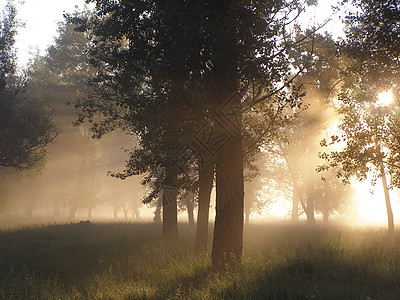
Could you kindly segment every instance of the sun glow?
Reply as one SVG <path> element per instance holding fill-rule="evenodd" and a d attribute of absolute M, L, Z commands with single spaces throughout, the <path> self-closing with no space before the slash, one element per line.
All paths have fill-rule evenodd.
<path fill-rule="evenodd" d="M 379 105 L 386 106 L 390 105 L 393 101 L 393 95 L 392 91 L 388 90 L 390 91 L 386 91 L 378 94 L 378 100 L 377 104 Z"/>
<path fill-rule="evenodd" d="M 356 194 L 354 199 L 356 207 L 356 214 L 357 220 L 353 221 L 359 225 L 372 225 L 387 226 L 387 215 L 385 202 L 385 198 L 381 181 L 378 179 L 376 186 L 371 186 L 368 180 L 363 182 L 353 182 L 356 189 Z M 400 211 L 400 206 L 398 194 L 396 190 L 389 190 L 391 204 L 395 221 L 395 225 Z"/>

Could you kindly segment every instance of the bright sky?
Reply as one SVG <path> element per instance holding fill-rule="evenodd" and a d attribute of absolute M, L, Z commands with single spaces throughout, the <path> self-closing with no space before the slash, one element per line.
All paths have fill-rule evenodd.
<path fill-rule="evenodd" d="M 79 8 L 83 8 L 85 3 L 84 0 L 24 0 L 24 3 L 17 4 L 18 18 L 21 22 L 25 23 L 25 27 L 19 29 L 16 43 L 17 53 L 20 66 L 26 65 L 31 57 L 30 53 L 39 50 L 40 54 L 44 54 L 46 49 L 53 41 L 57 33 L 57 23 L 63 20 L 63 14 L 66 12 L 72 12 L 75 8 L 76 4 Z M 7 1 L 5 0 L 0 0 L 0 7 L 3 8 Z"/>
<path fill-rule="evenodd" d="M 62 21 L 64 12 L 72 12 L 76 5 L 82 9 L 84 5 L 85 0 L 25 0 L 25 2 L 17 6 L 18 14 L 18 18 L 25 23 L 25 28 L 20 28 L 17 39 L 16 46 L 18 53 L 19 65 L 23 66 L 27 64 L 31 56 L 30 53 L 36 53 L 38 49 L 41 54 L 45 54 L 45 50 L 53 41 L 57 33 L 57 22 Z M 320 23 L 332 14 L 331 6 L 336 4 L 337 0 L 319 0 L 319 4 L 317 8 L 312 7 L 309 11 L 310 15 L 303 18 L 303 23 L 311 25 Z M 324 27 L 323 31 L 332 31 L 335 37 L 341 34 L 341 24 L 337 17 Z M 0 7 L 4 7 L 6 0 L 0 0 Z"/>

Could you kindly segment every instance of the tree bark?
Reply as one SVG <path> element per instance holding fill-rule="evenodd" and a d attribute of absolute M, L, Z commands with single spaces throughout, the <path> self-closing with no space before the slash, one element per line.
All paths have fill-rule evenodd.
<path fill-rule="evenodd" d="M 385 170 L 382 160 L 380 160 L 379 165 L 382 178 L 382 183 L 385 197 L 385 201 L 387 213 L 388 221 L 388 230 L 389 234 L 393 234 L 394 232 L 394 224 L 393 213 L 392 211 L 387 182 Z"/>
<path fill-rule="evenodd" d="M 195 248 L 195 252 L 198 253 L 203 250 L 207 249 L 208 243 L 208 228 L 209 216 L 210 198 L 213 185 L 214 173 L 214 164 L 210 163 L 204 165 L 204 167 L 199 169 L 199 176 L 198 207 L 197 228 Z"/>
<path fill-rule="evenodd" d="M 169 240 L 174 240 L 178 238 L 177 212 L 177 174 L 176 169 L 170 165 L 166 167 L 166 177 L 162 189 L 163 218 L 162 229 L 162 235 L 164 239 Z"/>
<path fill-rule="evenodd" d="M 238 122 L 236 130 L 230 127 L 232 138 L 228 144 L 219 151 L 216 158 L 216 213 L 214 231 L 214 237 L 212 251 L 212 268 L 215 270 L 222 270 L 228 265 L 233 266 L 240 263 L 242 253 L 243 241 L 244 195 L 243 164 L 243 157 L 241 127 L 241 110 L 234 107 L 240 107 L 240 97 L 236 94 L 229 104 L 235 112 Z M 222 126 L 229 129 L 229 124 L 223 121 L 223 115 L 221 115 Z"/>

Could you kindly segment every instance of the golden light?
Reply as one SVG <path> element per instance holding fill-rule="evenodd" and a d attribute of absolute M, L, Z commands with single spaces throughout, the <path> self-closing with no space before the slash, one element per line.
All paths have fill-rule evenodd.
<path fill-rule="evenodd" d="M 393 101 L 393 94 L 391 90 L 387 91 L 379 93 L 378 97 L 378 101 L 377 104 L 382 106 L 386 106 L 390 105 Z"/>

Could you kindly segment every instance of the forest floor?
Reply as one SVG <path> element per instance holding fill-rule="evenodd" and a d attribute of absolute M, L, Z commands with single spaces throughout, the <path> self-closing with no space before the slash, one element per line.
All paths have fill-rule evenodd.
<path fill-rule="evenodd" d="M 149 223 L 95 223 L 91 224 L 46 225 L 0 230 L 0 299 L 400 299 L 400 232 L 390 239 L 384 229 L 373 228 L 363 229 L 317 226 L 310 228 L 303 224 L 294 225 L 284 224 L 253 224 L 245 228 L 243 261 L 240 266 L 221 273 L 213 273 L 210 268 L 210 254 L 195 255 L 193 250 L 195 231 L 186 224 L 180 224 L 180 240 L 170 244 L 161 242 L 161 225 Z"/>

